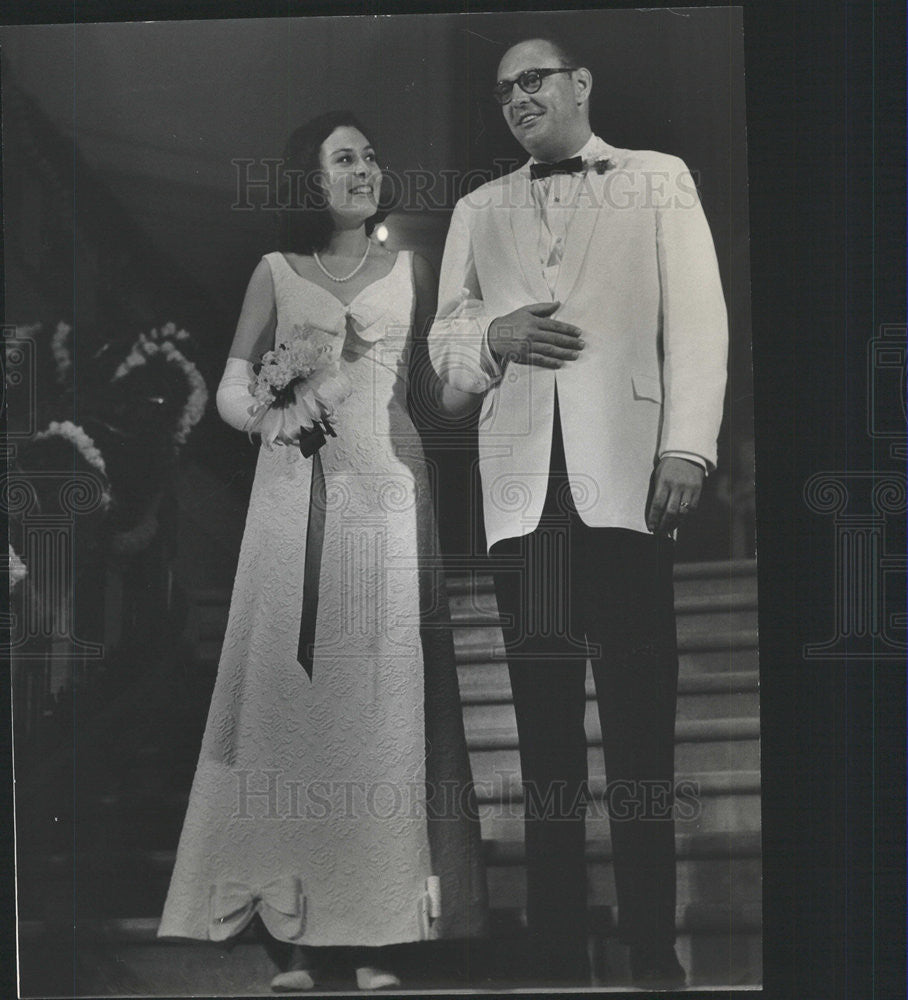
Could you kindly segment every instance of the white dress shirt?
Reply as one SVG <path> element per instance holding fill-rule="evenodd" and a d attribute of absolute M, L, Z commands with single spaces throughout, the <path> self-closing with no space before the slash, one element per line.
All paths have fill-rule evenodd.
<path fill-rule="evenodd" d="M 540 262 L 548 287 L 553 294 L 564 253 L 564 245 L 577 205 L 577 195 L 583 179 L 583 173 L 557 174 L 531 182 L 535 211 L 538 217 L 538 250 Z M 600 154 L 605 155 L 605 144 L 592 134 L 589 139 L 575 155 L 581 157 L 585 164 L 594 159 Z"/>

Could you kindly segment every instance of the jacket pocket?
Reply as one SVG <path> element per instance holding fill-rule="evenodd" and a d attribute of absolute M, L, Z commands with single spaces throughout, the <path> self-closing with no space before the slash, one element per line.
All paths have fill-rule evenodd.
<path fill-rule="evenodd" d="M 661 381 L 656 377 L 642 373 L 632 373 L 633 390 L 635 399 L 648 399 L 660 404 L 663 399 L 663 394 Z"/>

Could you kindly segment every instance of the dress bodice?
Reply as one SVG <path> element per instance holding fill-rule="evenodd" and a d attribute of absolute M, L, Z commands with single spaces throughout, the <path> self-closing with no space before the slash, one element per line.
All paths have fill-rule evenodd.
<path fill-rule="evenodd" d="M 279 251 L 266 255 L 273 277 L 277 314 L 275 345 L 297 337 L 300 327 L 308 324 L 333 339 L 340 366 L 352 383 L 352 393 L 338 408 L 333 422 L 338 434 L 321 456 L 326 470 L 388 468 L 387 457 L 391 453 L 406 462 L 406 455 L 414 449 L 422 456 L 418 436 L 407 411 L 407 378 L 410 338 L 415 300 L 410 251 L 400 251 L 390 271 L 361 290 L 348 304 L 329 291 L 299 274 Z"/>
<path fill-rule="evenodd" d="M 276 342 L 291 334 L 293 326 L 302 320 L 344 339 L 351 328 L 360 340 L 371 343 L 387 338 L 389 330 L 410 328 L 414 299 L 410 265 L 412 254 L 408 251 L 400 251 L 395 262 L 387 274 L 363 288 L 348 304 L 344 302 L 330 291 L 300 275 L 279 251 L 265 255 L 271 267 L 275 290 L 278 320 Z"/>

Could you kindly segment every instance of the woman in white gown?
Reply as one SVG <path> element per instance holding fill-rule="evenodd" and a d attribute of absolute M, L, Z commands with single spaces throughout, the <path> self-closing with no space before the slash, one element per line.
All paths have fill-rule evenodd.
<path fill-rule="evenodd" d="M 486 932 L 485 882 L 427 467 L 407 405 L 408 387 L 428 394 L 450 412 L 464 411 L 474 400 L 436 382 L 429 365 L 417 365 L 425 324 L 435 307 L 433 274 L 422 259 L 408 252 L 391 253 L 369 238 L 377 213 L 381 173 L 368 138 L 348 113 L 331 113 L 298 129 L 290 139 L 284 166 L 298 172 L 294 196 L 310 199 L 284 213 L 283 240 L 294 252 L 267 253 L 252 274 L 217 401 L 222 417 L 241 430 L 250 426 L 252 363 L 308 326 L 331 341 L 353 388 L 331 421 L 337 433 L 319 450 L 320 469 L 283 433 L 274 448 L 260 448 L 215 688 L 159 934 L 221 941 L 241 931 L 257 913 L 272 938 L 294 944 L 292 967 L 274 978 L 274 989 L 304 989 L 316 985 L 319 946 L 354 945 L 357 983 L 363 989 L 400 985 L 377 950 L 383 946 L 440 937 L 473 937 Z"/>

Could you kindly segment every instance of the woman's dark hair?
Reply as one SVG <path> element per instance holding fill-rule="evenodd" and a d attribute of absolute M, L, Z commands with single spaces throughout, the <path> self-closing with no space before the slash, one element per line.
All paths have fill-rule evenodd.
<path fill-rule="evenodd" d="M 278 243 L 280 250 L 302 254 L 309 254 L 323 250 L 326 246 L 333 230 L 333 224 L 327 208 L 325 195 L 320 183 L 321 166 L 319 155 L 322 144 L 339 127 L 354 127 L 367 137 L 369 133 L 350 111 L 332 111 L 321 115 L 298 127 L 290 136 L 284 150 L 283 174 L 280 187 L 280 203 Z M 385 217 L 388 211 L 380 206 L 377 212 L 367 220 L 365 225 L 367 236 Z"/>

